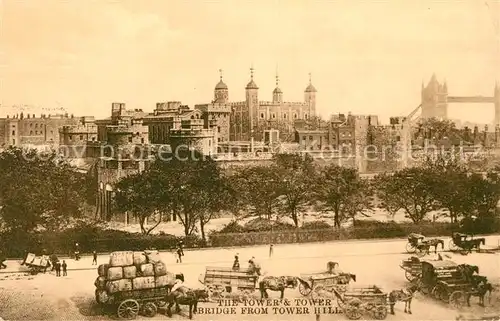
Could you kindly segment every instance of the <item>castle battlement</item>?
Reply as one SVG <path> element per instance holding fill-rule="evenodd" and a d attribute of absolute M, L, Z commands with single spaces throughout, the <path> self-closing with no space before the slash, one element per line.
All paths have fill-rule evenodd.
<path fill-rule="evenodd" d="M 268 106 L 285 107 L 289 106 L 290 107 L 305 107 L 309 106 L 309 104 L 304 102 L 282 102 L 264 101 L 259 101 L 259 105 L 262 106 Z"/>

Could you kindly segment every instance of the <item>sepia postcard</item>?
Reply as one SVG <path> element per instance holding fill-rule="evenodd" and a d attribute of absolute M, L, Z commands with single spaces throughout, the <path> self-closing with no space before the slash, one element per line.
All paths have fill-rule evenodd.
<path fill-rule="evenodd" d="M 177 0 L 0 0 L 0 321 L 31 320 L 253 320 L 316 321 L 351 320 L 500 320 L 500 0 L 462 1 Z"/>

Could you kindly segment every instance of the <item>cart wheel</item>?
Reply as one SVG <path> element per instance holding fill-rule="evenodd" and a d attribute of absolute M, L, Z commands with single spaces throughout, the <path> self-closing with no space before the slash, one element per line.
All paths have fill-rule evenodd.
<path fill-rule="evenodd" d="M 452 251 L 457 251 L 459 248 L 454 242 L 452 238 L 449 243 L 449 249 Z"/>
<path fill-rule="evenodd" d="M 148 302 L 144 304 L 142 308 L 142 314 L 147 317 L 153 317 L 157 314 L 158 308 L 156 304 L 152 302 Z"/>
<path fill-rule="evenodd" d="M 413 282 L 416 278 L 416 276 L 410 272 L 409 271 L 405 271 L 405 277 L 409 282 Z"/>
<path fill-rule="evenodd" d="M 441 296 L 442 292 L 441 286 L 438 285 L 434 287 L 431 292 L 432 297 L 433 297 L 438 300 L 441 300 Z"/>
<path fill-rule="evenodd" d="M 127 299 L 119 304 L 117 311 L 117 314 L 118 318 L 131 320 L 136 318 L 139 312 L 140 305 L 139 304 L 136 300 L 131 299 Z"/>
<path fill-rule="evenodd" d="M 408 243 L 406 245 L 406 249 L 407 253 L 414 253 L 416 250 L 416 246 L 415 248 L 412 244 Z"/>
<path fill-rule="evenodd" d="M 419 284 L 420 292 L 425 295 L 428 295 L 430 293 L 431 289 L 420 280 L 419 279 Z"/>
<path fill-rule="evenodd" d="M 465 292 L 461 291 L 454 291 L 451 295 L 449 299 L 450 304 L 455 308 L 458 309 L 465 306 L 467 302 L 466 301 L 466 296 Z"/>
<path fill-rule="evenodd" d="M 373 314 L 374 318 L 378 320 L 382 320 L 386 319 L 388 313 L 387 308 L 388 307 L 381 305 L 379 305 L 374 309 Z"/>
<path fill-rule="evenodd" d="M 298 287 L 300 295 L 306 296 L 310 294 L 312 290 L 311 286 L 306 287 L 302 282 L 300 282 Z"/>
<path fill-rule="evenodd" d="M 361 318 L 362 314 L 361 308 L 359 302 L 349 302 L 344 309 L 344 313 L 347 317 L 348 319 L 353 320 L 357 320 Z"/>
<path fill-rule="evenodd" d="M 312 290 L 310 293 L 310 296 L 312 300 L 317 300 L 324 296 L 324 293 L 322 292 L 326 291 L 323 285 L 316 285 Z"/>

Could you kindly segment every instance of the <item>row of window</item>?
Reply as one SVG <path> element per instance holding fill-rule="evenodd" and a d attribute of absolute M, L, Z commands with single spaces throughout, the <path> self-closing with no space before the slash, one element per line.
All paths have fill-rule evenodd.
<path fill-rule="evenodd" d="M 276 119 L 276 114 L 274 113 L 272 113 L 271 116 L 272 119 Z M 261 119 L 264 119 L 265 118 L 265 114 L 263 113 L 261 113 L 260 116 Z M 294 120 L 295 119 L 299 118 L 298 117 L 298 116 L 295 112 L 293 115 Z M 287 113 L 283 114 L 283 119 L 287 119 L 287 114 L 285 114 Z M 304 114 L 304 119 L 308 119 L 308 114 Z"/>

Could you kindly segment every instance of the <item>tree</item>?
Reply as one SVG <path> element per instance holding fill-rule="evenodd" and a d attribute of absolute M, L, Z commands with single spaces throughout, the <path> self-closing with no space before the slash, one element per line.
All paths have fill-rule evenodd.
<path fill-rule="evenodd" d="M 470 211 L 472 206 L 470 190 L 470 179 L 468 169 L 462 164 L 458 155 L 451 153 L 445 155 L 441 154 L 434 157 L 429 157 L 424 161 L 423 168 L 431 173 L 432 184 L 430 186 L 435 199 L 440 207 L 446 208 L 449 213 L 451 223 L 457 222 L 459 216 L 464 215 Z"/>
<path fill-rule="evenodd" d="M 179 157 L 175 157 L 167 161 L 159 159 L 155 162 L 151 168 L 151 173 L 158 179 L 158 188 L 162 191 L 158 201 L 160 209 L 173 209 L 178 215 L 179 222 L 183 225 L 185 236 L 191 235 L 196 229 L 196 223 L 199 223 L 203 240 L 205 241 L 205 226 L 210 220 L 218 215 L 221 211 L 230 207 L 234 194 L 226 179 L 221 173 L 219 168 L 214 160 L 195 151 L 181 151 Z"/>
<path fill-rule="evenodd" d="M 419 123 L 419 127 L 420 135 L 425 138 L 432 139 L 436 138 L 437 139 L 442 139 L 446 137 L 450 138 L 453 135 L 458 133 L 454 122 L 450 120 L 443 120 L 435 118 L 431 118 L 427 119 L 422 119 Z"/>
<path fill-rule="evenodd" d="M 382 201 L 381 206 L 394 218 L 396 214 L 401 208 L 401 204 L 397 200 L 397 198 L 393 197 L 392 198 L 393 188 L 392 182 L 390 174 L 383 173 L 376 176 L 375 177 L 372 182 L 372 186 L 378 198 Z"/>
<path fill-rule="evenodd" d="M 116 193 L 114 199 L 114 203 L 118 211 L 123 212 L 131 212 L 133 216 L 138 219 L 142 234 L 148 235 L 161 223 L 162 217 L 162 213 L 158 207 L 160 198 L 159 191 L 156 187 L 158 185 L 154 177 L 150 171 L 135 174 L 122 178 L 116 185 Z M 148 220 L 159 215 L 159 217 L 154 225 L 148 228 L 146 226 Z"/>
<path fill-rule="evenodd" d="M 235 174 L 233 182 L 238 186 L 240 200 L 242 204 L 245 204 L 251 215 L 255 215 L 259 217 L 263 216 L 269 220 L 277 210 L 279 203 L 278 197 L 281 195 L 279 191 L 281 178 L 275 167 L 258 165 L 260 166 L 255 166 L 244 168 Z"/>
<path fill-rule="evenodd" d="M 336 165 L 329 165 L 320 172 L 317 186 L 315 186 L 317 199 L 320 203 L 320 207 L 325 211 L 333 212 L 334 216 L 334 227 L 340 227 L 341 223 L 348 218 L 354 218 L 355 215 L 362 213 L 364 209 L 368 206 L 369 199 L 366 197 L 368 193 L 367 184 L 359 175 L 356 169 L 344 167 Z"/>
<path fill-rule="evenodd" d="M 396 172 L 392 175 L 380 176 L 381 185 L 377 186 L 377 195 L 387 207 L 388 206 L 393 210 L 397 208 L 403 209 L 406 217 L 410 219 L 415 223 L 420 223 L 430 211 L 436 208 L 436 202 L 433 191 L 434 191 L 433 185 L 435 181 L 433 177 L 433 172 L 428 169 L 421 167 L 415 167 L 413 168 L 407 168 Z"/>
<path fill-rule="evenodd" d="M 279 192 L 281 200 L 280 209 L 282 213 L 291 217 L 296 227 L 299 227 L 299 215 L 311 201 L 312 191 L 310 187 L 315 183 L 315 171 L 313 158 L 308 154 L 301 155 L 299 154 L 275 154 L 273 157 L 274 165 L 276 172 L 281 179 L 278 180 Z"/>
<path fill-rule="evenodd" d="M 88 181 L 85 175 L 78 172 L 66 162 L 58 158 L 55 152 L 41 152 L 31 149 L 22 149 L 11 147 L 0 153 L 0 214 L 4 227 L 11 231 L 16 230 L 30 233 L 38 228 L 57 229 L 82 215 L 82 206 L 85 202 L 85 195 L 88 185 Z"/>

